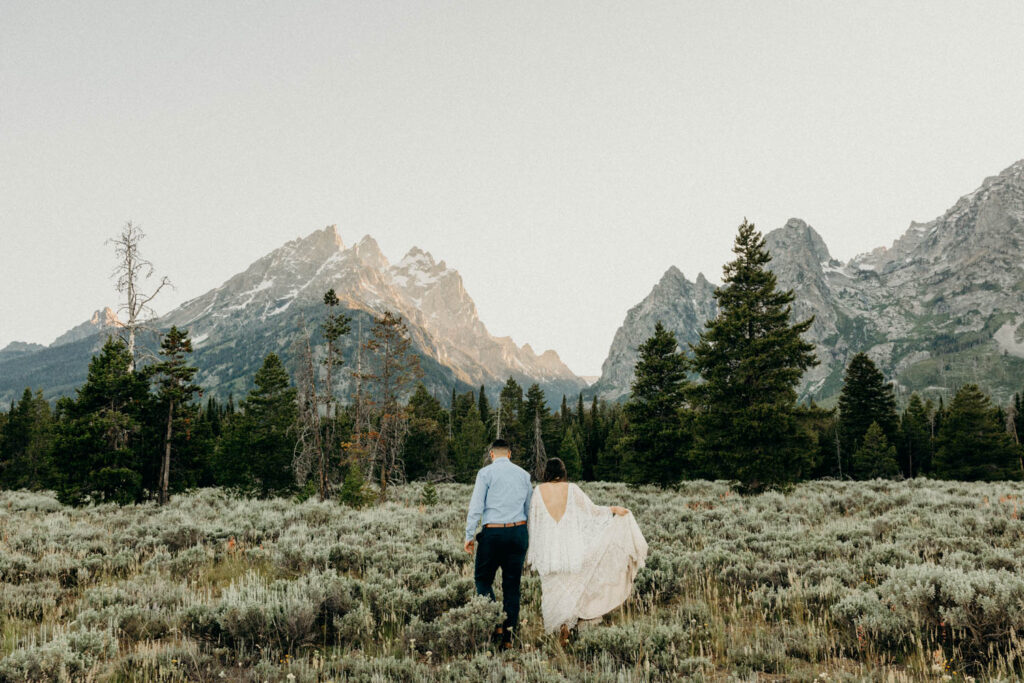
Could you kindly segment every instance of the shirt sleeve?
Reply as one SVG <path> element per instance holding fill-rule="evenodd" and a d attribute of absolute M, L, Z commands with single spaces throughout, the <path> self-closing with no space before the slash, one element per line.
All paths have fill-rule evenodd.
<path fill-rule="evenodd" d="M 527 474 L 526 484 L 527 488 L 527 492 L 524 504 L 524 515 L 527 520 L 531 520 L 531 504 L 534 488 L 529 481 L 529 477 Z"/>
<path fill-rule="evenodd" d="M 488 481 L 485 469 L 481 469 L 477 474 L 475 483 L 469 506 L 466 523 L 465 538 L 466 542 L 472 540 L 476 532 L 477 525 L 483 513 L 485 498 L 488 486 Z"/>

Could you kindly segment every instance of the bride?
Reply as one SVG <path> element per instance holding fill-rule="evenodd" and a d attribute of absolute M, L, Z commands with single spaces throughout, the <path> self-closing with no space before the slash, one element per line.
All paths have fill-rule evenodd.
<path fill-rule="evenodd" d="M 558 457 L 547 461 L 544 479 L 535 489 L 528 518 L 529 543 L 526 561 L 541 577 L 543 622 L 547 632 L 560 631 L 562 645 L 567 642 L 570 630 L 581 620 L 589 622 L 620 606 L 630 594 L 636 573 L 645 563 L 648 546 L 630 510 L 616 506 L 597 506 L 577 485 L 568 482 L 564 464 Z"/>

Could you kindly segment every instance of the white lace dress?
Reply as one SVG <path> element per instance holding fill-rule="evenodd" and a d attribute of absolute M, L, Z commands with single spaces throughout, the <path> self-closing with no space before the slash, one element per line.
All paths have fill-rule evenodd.
<path fill-rule="evenodd" d="M 526 561 L 542 578 L 542 614 L 546 631 L 558 631 L 563 624 L 572 629 L 579 620 L 594 620 L 622 604 L 630 594 L 637 571 L 644 566 L 649 548 L 632 514 L 615 517 L 608 506 L 598 506 L 575 484 L 569 482 L 564 516 L 556 522 L 547 510 L 539 491 L 534 490 L 528 522 L 529 544 Z"/>

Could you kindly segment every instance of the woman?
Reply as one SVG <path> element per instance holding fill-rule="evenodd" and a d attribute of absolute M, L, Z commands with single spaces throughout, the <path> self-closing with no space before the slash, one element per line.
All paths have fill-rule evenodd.
<path fill-rule="evenodd" d="M 616 506 L 596 506 L 577 485 L 568 482 L 564 463 L 558 457 L 547 461 L 543 482 L 534 489 L 528 521 L 529 544 L 526 561 L 541 576 L 543 625 L 548 632 L 560 631 L 562 645 L 568 641 L 569 630 L 581 620 L 594 620 L 622 604 L 630 594 L 636 573 L 644 565 L 648 550 L 647 543 L 629 510 Z"/>

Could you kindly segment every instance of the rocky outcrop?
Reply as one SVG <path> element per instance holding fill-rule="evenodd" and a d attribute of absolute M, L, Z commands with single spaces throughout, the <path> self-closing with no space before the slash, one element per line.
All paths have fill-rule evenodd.
<path fill-rule="evenodd" d="M 995 177 L 986 178 L 979 189 L 961 198 L 947 213 L 927 223 L 911 223 L 907 231 L 888 248 L 882 247 L 842 263 L 831 256 L 819 233 L 798 218 L 764 236 L 773 260 L 769 264 L 782 288 L 795 290 L 794 319 L 816 318 L 806 338 L 815 343 L 820 365 L 806 372 L 800 387 L 802 397 L 827 400 L 838 393 L 848 357 L 865 350 L 894 381 L 902 394 L 914 391 L 945 395 L 966 382 L 980 383 L 1001 402 L 1024 387 L 1024 161 L 1019 161 Z M 608 398 L 618 398 L 628 393 L 639 344 L 650 335 L 655 319 L 661 319 L 684 343 L 695 339 L 707 317 L 694 319 L 693 310 L 713 311 L 712 287 L 708 285 L 706 298 L 694 300 L 690 291 L 698 287 L 670 270 L 648 297 L 630 312 L 616 334 L 595 389 Z"/>

